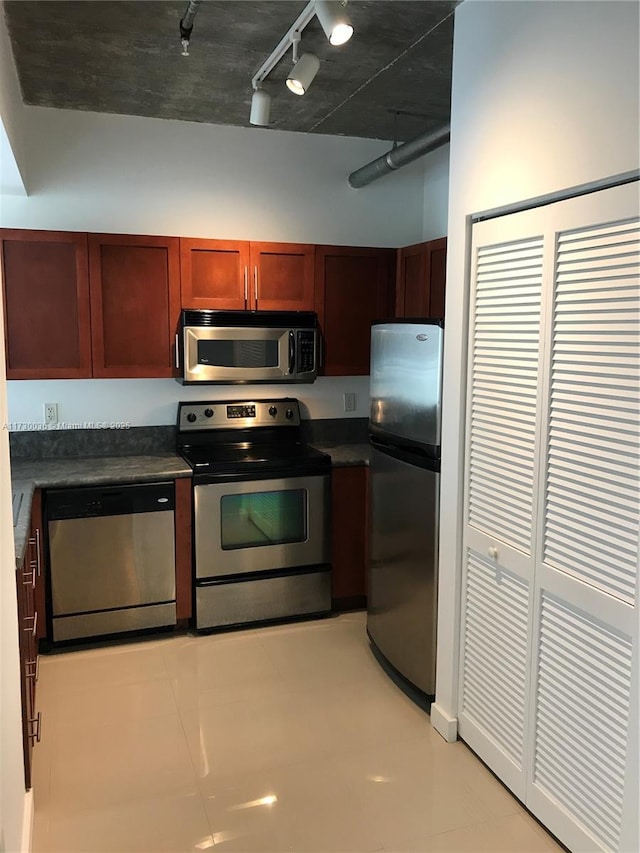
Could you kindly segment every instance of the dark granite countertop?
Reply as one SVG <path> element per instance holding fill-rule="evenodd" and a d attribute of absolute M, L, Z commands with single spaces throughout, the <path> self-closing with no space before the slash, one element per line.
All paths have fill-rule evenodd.
<path fill-rule="evenodd" d="M 356 443 L 326 444 L 318 442 L 313 442 L 312 446 L 321 451 L 331 456 L 333 467 L 340 467 L 369 465 L 370 457 L 370 447 L 368 443 Z"/>
<path fill-rule="evenodd" d="M 20 566 L 24 557 L 28 541 L 30 524 L 32 499 L 35 488 L 34 480 L 26 479 L 12 479 L 12 492 L 15 496 L 15 500 L 18 501 L 19 510 L 16 523 L 14 527 L 14 534 L 16 565 Z"/>

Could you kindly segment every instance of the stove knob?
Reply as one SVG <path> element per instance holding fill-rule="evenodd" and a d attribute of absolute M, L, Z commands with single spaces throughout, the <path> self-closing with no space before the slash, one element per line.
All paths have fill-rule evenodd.
<path fill-rule="evenodd" d="M 208 408 L 204 410 L 204 414 L 207 418 L 211 418 L 212 417 L 214 413 L 213 409 L 209 408 Z"/>
<path fill-rule="evenodd" d="M 192 412 L 191 412 L 187 414 L 187 420 L 191 423 L 195 422 L 196 420 L 196 414 Z"/>
<path fill-rule="evenodd" d="M 291 419 L 294 417 L 294 413 L 292 409 L 287 409 L 285 413 L 286 419 L 290 420 Z"/>
<path fill-rule="evenodd" d="M 274 406 L 270 406 L 270 407 L 268 411 L 270 416 L 275 417 L 277 414 L 277 408 Z"/>

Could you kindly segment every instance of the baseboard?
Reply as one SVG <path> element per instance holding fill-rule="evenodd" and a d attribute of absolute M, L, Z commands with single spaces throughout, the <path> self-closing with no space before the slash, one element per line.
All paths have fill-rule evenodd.
<path fill-rule="evenodd" d="M 455 742 L 457 739 L 458 722 L 456 717 L 452 717 L 441 708 L 436 701 L 431 704 L 431 721 L 432 725 L 447 742 Z"/>
<path fill-rule="evenodd" d="M 21 853 L 31 853 L 33 836 L 34 812 L 34 804 L 33 789 L 29 789 L 25 794 L 23 817 L 22 842 Z"/>

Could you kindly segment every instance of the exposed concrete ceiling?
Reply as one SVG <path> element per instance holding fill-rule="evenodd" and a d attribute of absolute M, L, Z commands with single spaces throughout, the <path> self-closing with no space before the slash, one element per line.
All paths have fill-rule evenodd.
<path fill-rule="evenodd" d="M 294 0 L 204 0 L 194 21 L 189 57 L 181 56 L 179 22 L 188 6 L 186 0 L 80 0 L 6 0 L 4 8 L 25 104 L 249 127 L 252 76 L 282 38 L 306 3 Z M 315 17 L 303 32 L 300 52 L 315 52 L 321 61 L 320 72 L 303 98 L 290 93 L 283 84 L 291 67 L 291 50 L 269 76 L 264 88 L 272 94 L 271 127 L 283 130 L 402 141 L 441 127 L 449 122 L 454 0 L 351 0 L 346 8 L 354 26 L 354 37 L 344 46 L 331 47 Z"/>

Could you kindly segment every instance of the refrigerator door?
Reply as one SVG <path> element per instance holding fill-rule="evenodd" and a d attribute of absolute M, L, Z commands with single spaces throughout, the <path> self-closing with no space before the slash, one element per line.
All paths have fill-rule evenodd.
<path fill-rule="evenodd" d="M 426 446 L 435 455 L 439 455 L 440 437 L 443 329 L 439 323 L 413 322 L 380 323 L 372 326 L 370 384 L 371 396 L 370 428 L 372 433 L 382 434 L 399 440 L 399 444 L 416 444 Z"/>
<path fill-rule="evenodd" d="M 367 626 L 369 635 L 381 653 L 403 676 L 425 693 L 435 695 L 439 486 L 439 473 L 399 460 L 372 447 L 370 474 L 370 552 Z"/>

